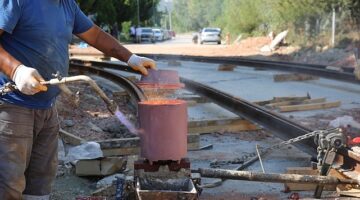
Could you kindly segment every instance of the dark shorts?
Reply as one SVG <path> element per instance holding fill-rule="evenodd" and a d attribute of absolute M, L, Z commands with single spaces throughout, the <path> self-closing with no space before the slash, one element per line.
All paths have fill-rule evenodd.
<path fill-rule="evenodd" d="M 55 106 L 44 110 L 30 109 L 6 103 L 0 100 L 0 196 L 2 200 L 14 200 L 21 199 L 23 194 L 38 196 L 50 195 L 51 189 L 51 185 L 56 176 L 57 164 L 57 148 L 59 127 L 59 123 L 57 113 Z"/>

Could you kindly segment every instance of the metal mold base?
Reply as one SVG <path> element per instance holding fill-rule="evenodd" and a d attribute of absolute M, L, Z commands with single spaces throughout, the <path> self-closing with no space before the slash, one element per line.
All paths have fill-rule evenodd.
<path fill-rule="evenodd" d="M 193 200 L 197 200 L 198 196 L 197 191 L 191 179 L 189 178 L 185 178 L 181 179 L 169 179 L 165 180 L 153 179 L 141 179 L 143 180 L 138 179 L 136 187 L 136 194 L 138 200 L 149 200 L 170 199 Z"/>

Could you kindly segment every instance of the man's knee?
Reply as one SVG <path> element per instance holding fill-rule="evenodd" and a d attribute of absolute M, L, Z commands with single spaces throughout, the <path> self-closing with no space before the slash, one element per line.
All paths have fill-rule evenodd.
<path fill-rule="evenodd" d="M 8 199 L 21 199 L 21 194 L 25 188 L 25 178 L 24 174 L 26 167 L 27 157 L 26 138 L 12 138 L 0 136 L 0 196 L 3 199 L 7 199 L 4 197 L 9 197 Z"/>
<path fill-rule="evenodd" d="M 21 187 L 15 188 L 10 188 L 4 185 L 3 186 L 1 182 L 0 184 L 0 196 L 2 200 L 21 200 L 22 198 L 22 191 Z"/>

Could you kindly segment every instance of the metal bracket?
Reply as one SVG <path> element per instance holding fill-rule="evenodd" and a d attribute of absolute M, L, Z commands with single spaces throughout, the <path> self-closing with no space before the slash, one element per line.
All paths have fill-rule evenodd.
<path fill-rule="evenodd" d="M 320 176 L 327 176 L 335 160 L 337 151 L 340 148 L 346 145 L 346 141 L 347 139 L 340 128 L 338 128 L 331 131 L 322 131 L 318 132 L 314 139 L 315 144 L 319 145 L 317 149 L 318 153 L 318 167 Z M 318 184 L 315 190 L 314 197 L 317 198 L 321 198 L 321 195 L 324 188 L 324 184 Z"/>

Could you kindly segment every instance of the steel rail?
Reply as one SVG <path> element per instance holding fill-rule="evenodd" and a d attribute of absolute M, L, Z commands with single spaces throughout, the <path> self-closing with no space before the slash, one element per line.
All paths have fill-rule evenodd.
<path fill-rule="evenodd" d="M 270 131 L 278 137 L 284 140 L 288 140 L 292 138 L 312 132 L 312 130 L 301 125 L 276 113 L 272 112 L 252 103 L 240 98 L 210 87 L 205 85 L 185 78 L 181 78 L 181 82 L 185 84 L 186 88 L 209 99 L 213 102 L 226 109 L 234 113 L 260 125 L 264 127 Z M 316 149 L 313 140 L 308 139 L 295 144 L 294 145 L 313 156 L 316 155 Z"/>
<path fill-rule="evenodd" d="M 360 84 L 360 80 L 356 79 L 353 73 L 353 70 L 347 70 L 343 72 L 335 70 L 331 70 L 329 66 L 325 65 L 313 64 L 300 63 L 279 61 L 273 61 L 261 59 L 251 59 L 238 56 L 226 57 L 215 57 L 199 56 L 179 55 L 157 54 L 138 54 L 140 55 L 155 59 L 156 60 L 160 59 L 177 60 L 189 61 L 209 63 L 224 64 L 230 64 L 250 67 L 254 67 L 260 69 L 280 70 L 282 71 L 297 72 L 314 75 L 325 78 L 337 80 L 352 83 Z M 107 67 L 113 67 L 124 66 L 122 67 L 128 66 L 125 64 L 121 64 L 106 62 L 91 61 L 91 62 L 93 66 L 102 65 L 106 63 Z M 72 62 L 84 63 L 89 63 L 90 61 L 83 61 L 79 59 L 71 59 Z M 125 69 L 129 72 L 134 72 L 131 68 Z"/>
<path fill-rule="evenodd" d="M 238 65 L 251 67 L 255 67 L 261 69 L 268 69 L 286 71 L 295 72 L 299 72 L 307 74 L 315 75 L 320 77 L 342 81 L 353 83 L 360 84 L 360 80 L 357 80 L 351 70 L 344 72 L 329 69 L 330 66 L 315 64 L 309 64 L 290 62 L 277 61 L 273 61 L 258 59 L 252 59 L 241 57 L 214 57 L 198 56 L 178 55 L 156 54 L 140 54 L 140 55 L 155 59 L 182 60 L 186 61 L 203 62 L 207 63 L 228 64 Z"/>

